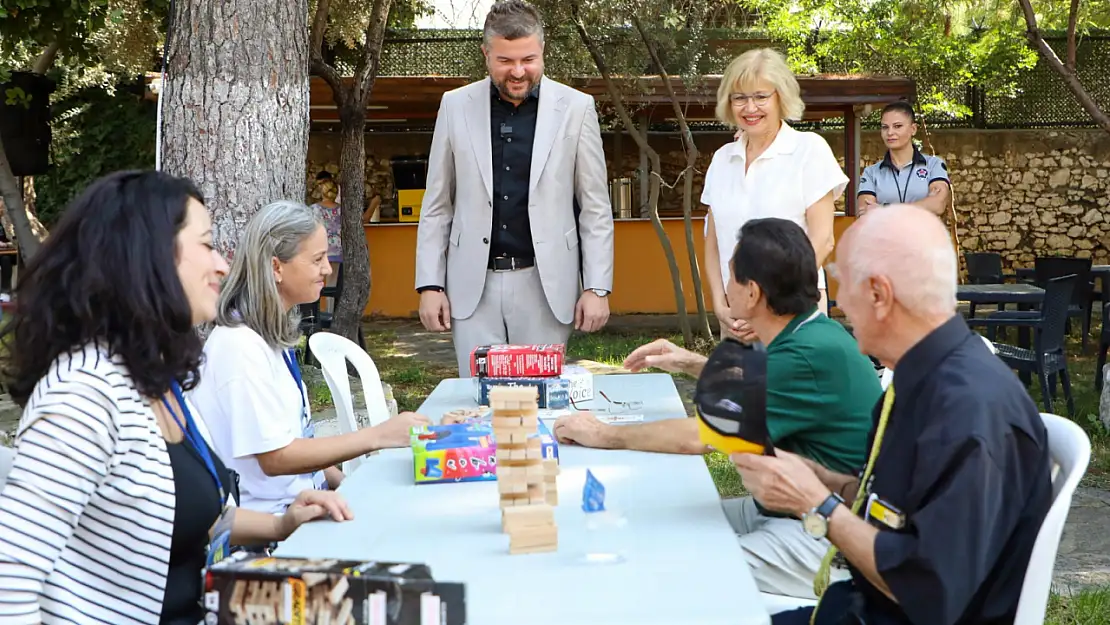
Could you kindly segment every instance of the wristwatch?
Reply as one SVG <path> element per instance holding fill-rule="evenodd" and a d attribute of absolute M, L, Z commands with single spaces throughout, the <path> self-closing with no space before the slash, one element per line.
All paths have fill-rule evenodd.
<path fill-rule="evenodd" d="M 590 288 L 592 289 L 587 289 L 592 292 L 597 296 L 601 298 L 606 298 L 609 294 L 611 292 L 603 289 Z"/>
<path fill-rule="evenodd" d="M 829 519 L 837 507 L 845 502 L 838 493 L 831 493 L 821 504 L 802 516 L 803 526 L 807 534 L 816 539 L 821 539 L 826 537 L 828 530 L 828 525 Z"/>

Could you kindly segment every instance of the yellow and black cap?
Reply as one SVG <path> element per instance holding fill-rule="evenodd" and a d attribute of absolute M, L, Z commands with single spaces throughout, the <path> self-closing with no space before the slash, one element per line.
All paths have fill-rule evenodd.
<path fill-rule="evenodd" d="M 710 356 L 697 382 L 694 399 L 698 420 L 699 435 L 702 443 L 727 454 L 738 453 L 750 453 L 774 455 L 766 420 L 766 394 L 767 352 L 744 347 L 738 340 L 729 338 L 721 342 Z"/>

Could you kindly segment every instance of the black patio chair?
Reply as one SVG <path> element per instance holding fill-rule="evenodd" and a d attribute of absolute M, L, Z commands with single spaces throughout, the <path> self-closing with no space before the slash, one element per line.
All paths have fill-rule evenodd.
<path fill-rule="evenodd" d="M 1044 288 L 1048 281 L 1056 277 L 1074 274 L 1077 278 L 1070 302 L 1068 314 L 1069 322 L 1064 330 L 1070 334 L 1070 318 L 1082 318 L 1082 332 L 1081 343 L 1083 353 L 1087 352 L 1091 323 L 1091 304 L 1093 285 L 1091 270 L 1092 263 L 1091 259 L 1051 257 L 1040 257 L 1035 259 L 1034 276 L 1036 286 Z"/>
<path fill-rule="evenodd" d="M 976 324 L 986 326 L 987 336 L 995 346 L 998 356 L 1010 367 L 1021 374 L 1037 374 L 1040 383 L 1045 412 L 1054 412 L 1053 401 L 1056 395 L 1056 379 L 1059 374 L 1070 417 L 1074 416 L 1075 408 L 1067 367 L 1065 347 L 1066 328 L 1070 305 L 1078 277 L 1074 274 L 1050 279 L 1045 286 L 1045 294 L 1039 311 L 1010 311 L 994 313 L 987 318 L 978 320 Z M 1033 330 L 1033 349 L 1028 349 L 994 341 L 997 327 L 1027 327 Z"/>
<path fill-rule="evenodd" d="M 964 254 L 967 273 L 967 284 L 1000 284 L 1014 276 L 1003 273 L 1002 258 L 1000 254 L 992 252 L 969 252 Z M 969 306 L 969 317 L 975 317 L 976 305 L 972 302 Z M 1005 304 L 998 304 L 997 310 L 1004 310 Z"/>

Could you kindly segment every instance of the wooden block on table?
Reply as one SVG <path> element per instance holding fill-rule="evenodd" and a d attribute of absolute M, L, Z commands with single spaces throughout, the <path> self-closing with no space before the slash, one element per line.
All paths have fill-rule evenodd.
<path fill-rule="evenodd" d="M 509 461 L 523 461 L 527 459 L 527 450 L 522 448 L 518 449 L 509 449 Z"/>
<path fill-rule="evenodd" d="M 546 504 L 553 507 L 558 505 L 558 493 L 557 489 L 553 488 L 548 488 L 545 493 L 545 498 Z"/>
<path fill-rule="evenodd" d="M 554 509 L 546 504 L 529 504 L 511 507 L 502 510 L 502 529 L 511 533 L 519 529 L 550 526 L 555 525 Z"/>
<path fill-rule="evenodd" d="M 522 423 L 522 417 L 516 416 L 503 416 L 498 414 L 493 416 L 491 421 L 493 429 L 496 432 L 503 429 L 510 430 L 520 429 L 524 427 Z"/>
<path fill-rule="evenodd" d="M 529 486 L 526 482 L 520 481 L 513 481 L 497 480 L 499 494 L 524 494 L 529 492 Z"/>
<path fill-rule="evenodd" d="M 489 394 L 490 405 L 496 410 L 500 407 L 507 409 L 514 409 L 519 407 L 522 403 L 525 404 L 538 402 L 538 389 L 534 386 L 506 386 L 496 385 L 490 387 Z"/>
<path fill-rule="evenodd" d="M 544 459 L 543 464 L 546 471 L 548 475 L 558 475 L 560 471 L 558 460 L 554 458 Z"/>
<path fill-rule="evenodd" d="M 530 504 L 528 494 L 526 493 L 503 493 L 500 497 L 500 507 L 503 508 L 512 507 L 520 505 L 526 505 Z"/>
<path fill-rule="evenodd" d="M 543 459 L 543 452 L 541 448 L 537 446 L 535 447 L 528 447 L 525 452 L 526 458 L 530 460 L 534 460 L 538 461 Z"/>
<path fill-rule="evenodd" d="M 517 553 L 527 549 L 537 549 L 556 550 L 558 542 L 558 535 L 557 526 L 553 524 L 542 526 L 532 527 L 516 530 L 510 532 L 510 553 Z"/>
<path fill-rule="evenodd" d="M 520 416 L 520 422 L 522 427 L 532 432 L 538 431 L 538 424 L 539 420 L 537 414 L 533 414 L 529 415 Z"/>
<path fill-rule="evenodd" d="M 528 444 L 530 439 L 529 438 L 530 433 L 526 430 L 520 429 L 522 430 L 509 431 L 509 442 L 512 444 Z M 500 434 L 495 431 L 495 440 L 503 440 Z M 539 442 L 537 438 L 537 445 Z"/>
<path fill-rule="evenodd" d="M 515 418 L 523 419 L 533 417 L 538 417 L 538 405 L 523 406 L 511 409 L 505 408 L 497 410 L 492 413 L 494 417 Z"/>
<path fill-rule="evenodd" d="M 532 460 L 530 463 L 522 467 L 513 467 L 517 470 L 522 469 L 527 478 L 543 478 L 547 476 L 544 466 L 540 463 Z"/>

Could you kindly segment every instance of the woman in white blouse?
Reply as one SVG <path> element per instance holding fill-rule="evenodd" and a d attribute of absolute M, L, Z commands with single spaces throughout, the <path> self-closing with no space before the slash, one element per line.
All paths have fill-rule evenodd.
<path fill-rule="evenodd" d="M 3 328 L 4 376 L 13 399 L 25 408 L 17 432 L 15 461 L 0 497 L 0 623 L 7 625 L 70 623 L 124 625 L 197 625 L 204 617 L 201 571 L 230 545 L 281 541 L 302 522 L 326 515 L 343 521 L 351 512 L 336 494 L 306 491 L 283 517 L 234 508 L 234 480 L 207 441 L 207 434 L 182 392 L 195 385 L 203 347 L 194 326 L 215 318 L 217 295 L 228 265 L 212 245 L 212 227 L 200 193 L 190 181 L 156 172 L 121 172 L 96 181 L 68 207 L 60 222 L 21 275 L 15 296 L 16 310 Z"/>
<path fill-rule="evenodd" d="M 797 81 L 781 55 L 772 49 L 759 49 L 746 52 L 732 61 L 725 71 L 718 90 L 716 115 L 719 120 L 737 129 L 737 141 L 725 145 L 715 153 L 705 177 L 701 202 L 710 206 L 706 223 L 705 262 L 715 313 L 721 323 L 723 334 L 731 334 L 747 342 L 758 340 L 745 321 L 731 318 L 725 288 L 729 281 L 728 263 L 740 229 L 746 221 L 757 218 L 776 217 L 795 221 L 805 230 L 816 254 L 821 295 L 820 309 L 825 311 L 827 304 L 823 266 L 834 247 L 834 202 L 843 193 L 848 181 L 826 141 L 816 133 L 795 131 L 785 120 L 801 120 L 804 108 Z"/>

